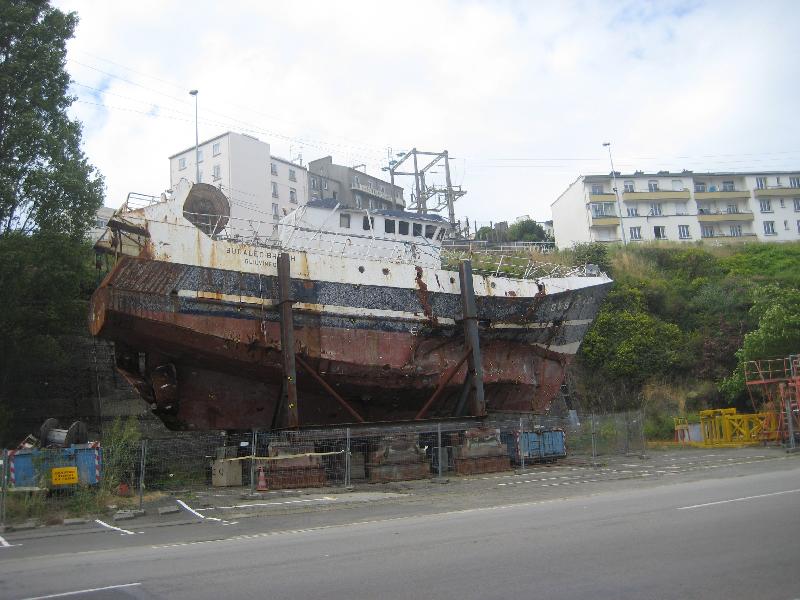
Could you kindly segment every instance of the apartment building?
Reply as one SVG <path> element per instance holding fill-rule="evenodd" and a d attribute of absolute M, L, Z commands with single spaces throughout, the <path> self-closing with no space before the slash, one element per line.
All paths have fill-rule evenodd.
<path fill-rule="evenodd" d="M 183 179 L 193 182 L 207 183 L 218 187 L 228 198 L 231 205 L 231 218 L 229 228 L 236 230 L 245 229 L 270 235 L 270 228 L 260 224 L 274 225 L 280 217 L 307 203 L 308 199 L 308 172 L 305 167 L 284 159 L 271 155 L 269 144 L 249 135 L 227 132 L 199 144 L 196 153 L 194 145 L 170 157 L 170 183 L 173 188 Z"/>
<path fill-rule="evenodd" d="M 371 209 L 401 209 L 405 207 L 403 195 L 403 188 L 377 178 L 355 168 L 334 164 L 332 158 L 329 156 L 309 162 L 309 172 L 313 193 L 315 182 L 314 178 L 318 176 L 320 185 L 324 185 L 326 181 L 338 183 L 336 189 L 331 189 L 331 195 L 326 197 L 333 197 L 345 207 Z"/>
<path fill-rule="evenodd" d="M 639 171 L 632 174 L 596 175 L 579 176 L 551 205 L 555 241 L 559 248 L 582 242 L 654 242 L 666 240 L 684 242 L 699 241 L 716 244 L 746 241 L 800 241 L 800 171 L 787 172 L 730 172 L 694 173 L 689 171 L 646 173 Z"/>

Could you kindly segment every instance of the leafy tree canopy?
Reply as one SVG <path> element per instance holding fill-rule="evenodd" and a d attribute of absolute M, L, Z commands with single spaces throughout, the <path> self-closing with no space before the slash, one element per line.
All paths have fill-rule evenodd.
<path fill-rule="evenodd" d="M 529 219 L 513 223 L 508 229 L 507 238 L 510 241 L 519 241 L 536 242 L 547 241 L 548 237 L 543 227 L 534 221 Z"/>
<path fill-rule="evenodd" d="M 73 35 L 78 20 L 74 13 L 65 13 L 52 7 L 44 0 L 5 0 L 0 5 L 0 122 L 0 236 L 16 230 L 25 233 L 36 231 L 63 233 L 77 239 L 83 236 L 104 198 L 102 177 L 88 163 L 81 149 L 81 125 L 68 117 L 67 110 L 74 99 L 67 94 L 69 77 L 65 70 L 66 43 Z"/>

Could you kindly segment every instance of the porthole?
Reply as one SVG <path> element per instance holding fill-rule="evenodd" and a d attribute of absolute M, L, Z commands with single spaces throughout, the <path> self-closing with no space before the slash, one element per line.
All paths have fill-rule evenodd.
<path fill-rule="evenodd" d="M 360 273 L 364 273 L 365 269 L 364 266 L 360 266 L 359 265 L 358 270 Z"/>

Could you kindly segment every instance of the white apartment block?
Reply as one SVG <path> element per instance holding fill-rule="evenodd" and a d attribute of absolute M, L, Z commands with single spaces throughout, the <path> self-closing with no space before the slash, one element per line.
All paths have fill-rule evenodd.
<path fill-rule="evenodd" d="M 182 180 L 212 184 L 220 189 L 230 201 L 231 209 L 230 230 L 256 230 L 265 235 L 271 235 L 278 219 L 308 202 L 308 173 L 305 167 L 271 155 L 269 144 L 248 135 L 228 132 L 200 143 L 197 149 L 197 162 L 195 147 L 191 147 L 170 157 L 170 184 L 173 189 Z"/>
<path fill-rule="evenodd" d="M 673 173 L 662 171 L 651 175 L 638 171 L 632 174 L 579 176 L 551 205 L 555 242 L 561 248 L 584 242 L 653 242 L 666 240 L 684 242 L 700 241 L 716 244 L 747 241 L 800 241 L 800 172 L 737 172 L 695 173 L 687 171 Z"/>

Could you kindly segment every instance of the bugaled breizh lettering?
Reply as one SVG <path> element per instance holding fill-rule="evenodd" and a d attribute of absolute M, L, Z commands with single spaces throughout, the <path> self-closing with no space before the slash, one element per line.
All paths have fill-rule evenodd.
<path fill-rule="evenodd" d="M 241 255 L 245 257 L 243 261 L 245 265 L 273 267 L 277 267 L 277 260 L 280 254 L 278 252 L 263 250 L 256 248 L 246 247 L 230 247 L 226 248 L 226 253 L 230 255 Z M 290 253 L 290 261 L 295 261 L 297 257 L 292 253 Z"/>

